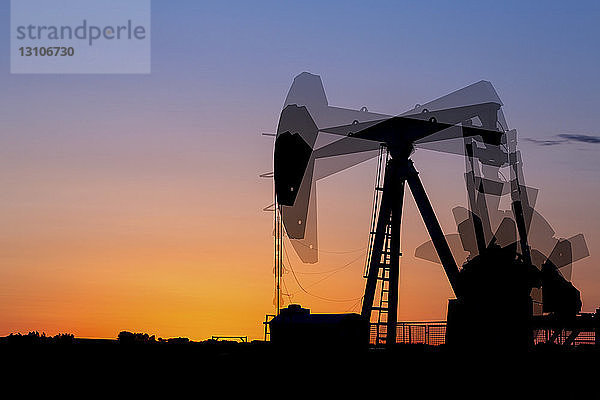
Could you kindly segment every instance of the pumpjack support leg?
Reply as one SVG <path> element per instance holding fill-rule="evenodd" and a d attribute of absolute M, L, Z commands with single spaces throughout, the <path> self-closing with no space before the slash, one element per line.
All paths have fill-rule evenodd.
<path fill-rule="evenodd" d="M 392 345 L 396 343 L 399 272 L 400 242 L 400 235 L 404 190 L 405 183 L 408 183 L 419 210 L 442 263 L 453 290 L 458 293 L 458 269 L 425 191 L 411 160 L 398 160 L 391 158 L 386 166 L 382 198 L 378 216 L 367 276 L 367 280 L 361 313 L 362 317 L 370 321 L 373 310 L 378 308 L 373 307 L 378 279 L 389 279 L 387 306 L 385 310 L 378 311 L 387 313 L 386 332 L 386 345 Z M 388 224 L 391 228 L 389 268 L 389 278 L 384 274 L 380 275 Z"/>
<path fill-rule="evenodd" d="M 405 177 L 408 183 L 417 206 L 425 224 L 449 281 L 456 296 L 460 296 L 460 288 L 458 275 L 459 271 L 458 268 L 434 211 L 428 198 L 422 183 L 414 166 L 411 160 L 407 160 Z"/>
<path fill-rule="evenodd" d="M 392 188 L 393 193 L 392 197 L 391 214 L 391 229 L 390 252 L 391 254 L 390 265 L 388 302 L 389 306 L 386 334 L 386 343 L 392 344 L 396 344 L 397 328 L 397 319 L 399 288 L 399 272 L 401 225 L 405 179 L 402 175 L 395 171 L 397 175 L 395 178 L 396 183 Z"/>
<path fill-rule="evenodd" d="M 385 170 L 383 192 L 377 222 L 374 240 L 369 263 L 366 286 L 363 301 L 361 313 L 363 318 L 370 320 L 380 266 L 380 262 L 383 250 L 386 232 L 386 226 L 389 220 L 391 211 L 391 194 L 389 188 L 392 184 L 393 177 L 392 176 L 390 164 L 388 163 Z"/>
<path fill-rule="evenodd" d="M 394 159 L 388 161 L 385 172 L 382 200 L 379 211 L 371 256 L 369 264 L 365 294 L 363 301 L 362 314 L 363 318 L 370 320 L 373 308 L 378 279 L 388 279 L 387 308 L 379 311 L 387 314 L 386 329 L 386 345 L 396 343 L 397 310 L 398 298 L 399 270 L 400 241 L 401 217 L 402 213 L 405 178 L 400 174 L 401 170 Z M 382 267 L 382 258 L 386 258 L 384 251 L 388 225 L 391 225 L 391 233 L 389 253 L 389 276 L 379 275 Z"/>

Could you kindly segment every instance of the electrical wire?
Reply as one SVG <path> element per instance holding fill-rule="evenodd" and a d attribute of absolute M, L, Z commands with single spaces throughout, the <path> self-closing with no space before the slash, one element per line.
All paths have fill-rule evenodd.
<path fill-rule="evenodd" d="M 357 301 L 363 299 L 364 295 L 356 298 L 348 299 L 334 299 L 328 298 L 314 294 L 305 289 L 298 279 L 291 263 L 284 245 L 283 247 L 284 253 L 293 276 L 295 281 L 301 290 L 308 295 L 325 301 L 334 302 L 344 303 Z"/>
<path fill-rule="evenodd" d="M 362 298 L 361 299 L 352 304 L 349 308 L 344 311 L 348 312 L 352 312 L 355 311 L 360 308 L 360 306 Z"/>
<path fill-rule="evenodd" d="M 340 272 L 348 268 L 357 261 L 363 258 L 362 254 L 350 261 L 343 266 L 334 271 L 327 275 L 327 276 L 323 277 L 310 285 L 309 287 L 312 287 L 322 282 Z"/>
<path fill-rule="evenodd" d="M 297 274 L 302 275 L 320 275 L 338 272 L 342 270 L 347 268 L 350 264 L 355 262 L 363 257 L 362 254 L 361 255 L 347 263 L 339 267 L 334 268 L 326 271 L 314 271 L 308 272 L 300 271 L 296 271 Z"/>
<path fill-rule="evenodd" d="M 363 247 L 356 249 L 344 251 L 323 250 L 317 248 L 317 249 L 310 247 L 310 245 L 307 245 L 303 243 L 299 240 L 295 240 L 294 244 L 295 243 L 300 244 L 300 245 L 309 249 L 317 251 L 318 253 L 339 254 L 348 254 L 366 250 L 366 247 Z M 291 239 L 289 240 L 293 240 L 295 239 Z"/>

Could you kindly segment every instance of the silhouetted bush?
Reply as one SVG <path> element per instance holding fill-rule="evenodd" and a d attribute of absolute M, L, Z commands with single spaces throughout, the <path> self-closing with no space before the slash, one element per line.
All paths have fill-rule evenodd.
<path fill-rule="evenodd" d="M 38 331 L 31 331 L 27 335 L 23 335 L 19 333 L 15 334 L 11 334 L 6 338 L 6 342 L 12 344 L 47 344 L 53 342 L 53 338 L 47 336 L 43 331 L 41 335 Z"/>
<path fill-rule="evenodd" d="M 180 337 L 181 338 L 173 338 L 167 339 L 167 343 L 170 344 L 186 344 L 190 343 L 190 340 L 188 338 L 184 338 Z"/>
<path fill-rule="evenodd" d="M 157 343 L 154 335 L 150 336 L 145 333 L 132 333 L 127 331 L 123 331 L 119 333 L 118 338 L 119 343 L 124 344 L 142 344 Z"/>
<path fill-rule="evenodd" d="M 53 339 L 54 343 L 59 344 L 73 344 L 74 340 L 74 336 L 73 334 L 63 333 L 64 334 L 59 334 L 55 335 Z"/>

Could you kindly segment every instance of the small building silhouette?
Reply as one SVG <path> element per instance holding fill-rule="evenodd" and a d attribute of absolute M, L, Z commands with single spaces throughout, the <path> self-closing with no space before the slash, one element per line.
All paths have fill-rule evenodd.
<path fill-rule="evenodd" d="M 279 315 L 274 318 L 269 322 L 271 342 L 276 345 L 304 348 L 308 347 L 355 349 L 367 348 L 369 343 L 369 323 L 358 314 L 311 314 L 309 309 L 305 309 L 296 304 L 292 304 L 281 310 Z"/>

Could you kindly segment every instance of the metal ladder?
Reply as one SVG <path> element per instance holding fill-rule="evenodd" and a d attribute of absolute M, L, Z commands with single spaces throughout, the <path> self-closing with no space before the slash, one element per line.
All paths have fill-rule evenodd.
<path fill-rule="evenodd" d="M 379 302 L 377 307 L 372 307 L 372 311 L 377 313 L 376 319 L 372 314 L 371 319 L 373 321 L 372 325 L 376 327 L 375 346 L 381 346 L 386 344 L 388 313 L 389 306 L 388 302 L 390 275 L 391 245 L 391 220 L 386 225 L 385 240 L 378 272 Z M 389 157 L 386 149 L 383 145 L 380 149 L 375 187 L 373 203 L 373 211 L 371 223 L 371 227 L 367 257 L 365 265 L 364 278 L 366 278 L 373 249 L 373 244 L 376 232 L 375 227 L 383 190 L 383 181 L 385 166 Z"/>
<path fill-rule="evenodd" d="M 391 226 L 389 223 L 386 228 L 384 247 L 384 251 L 382 251 L 381 260 L 378 277 L 378 286 L 380 287 L 379 296 L 379 306 L 371 308 L 377 313 L 376 332 L 375 344 L 377 346 L 386 344 L 388 313 L 389 306 L 388 302 L 390 275 L 390 264 L 391 254 L 390 250 Z"/>

